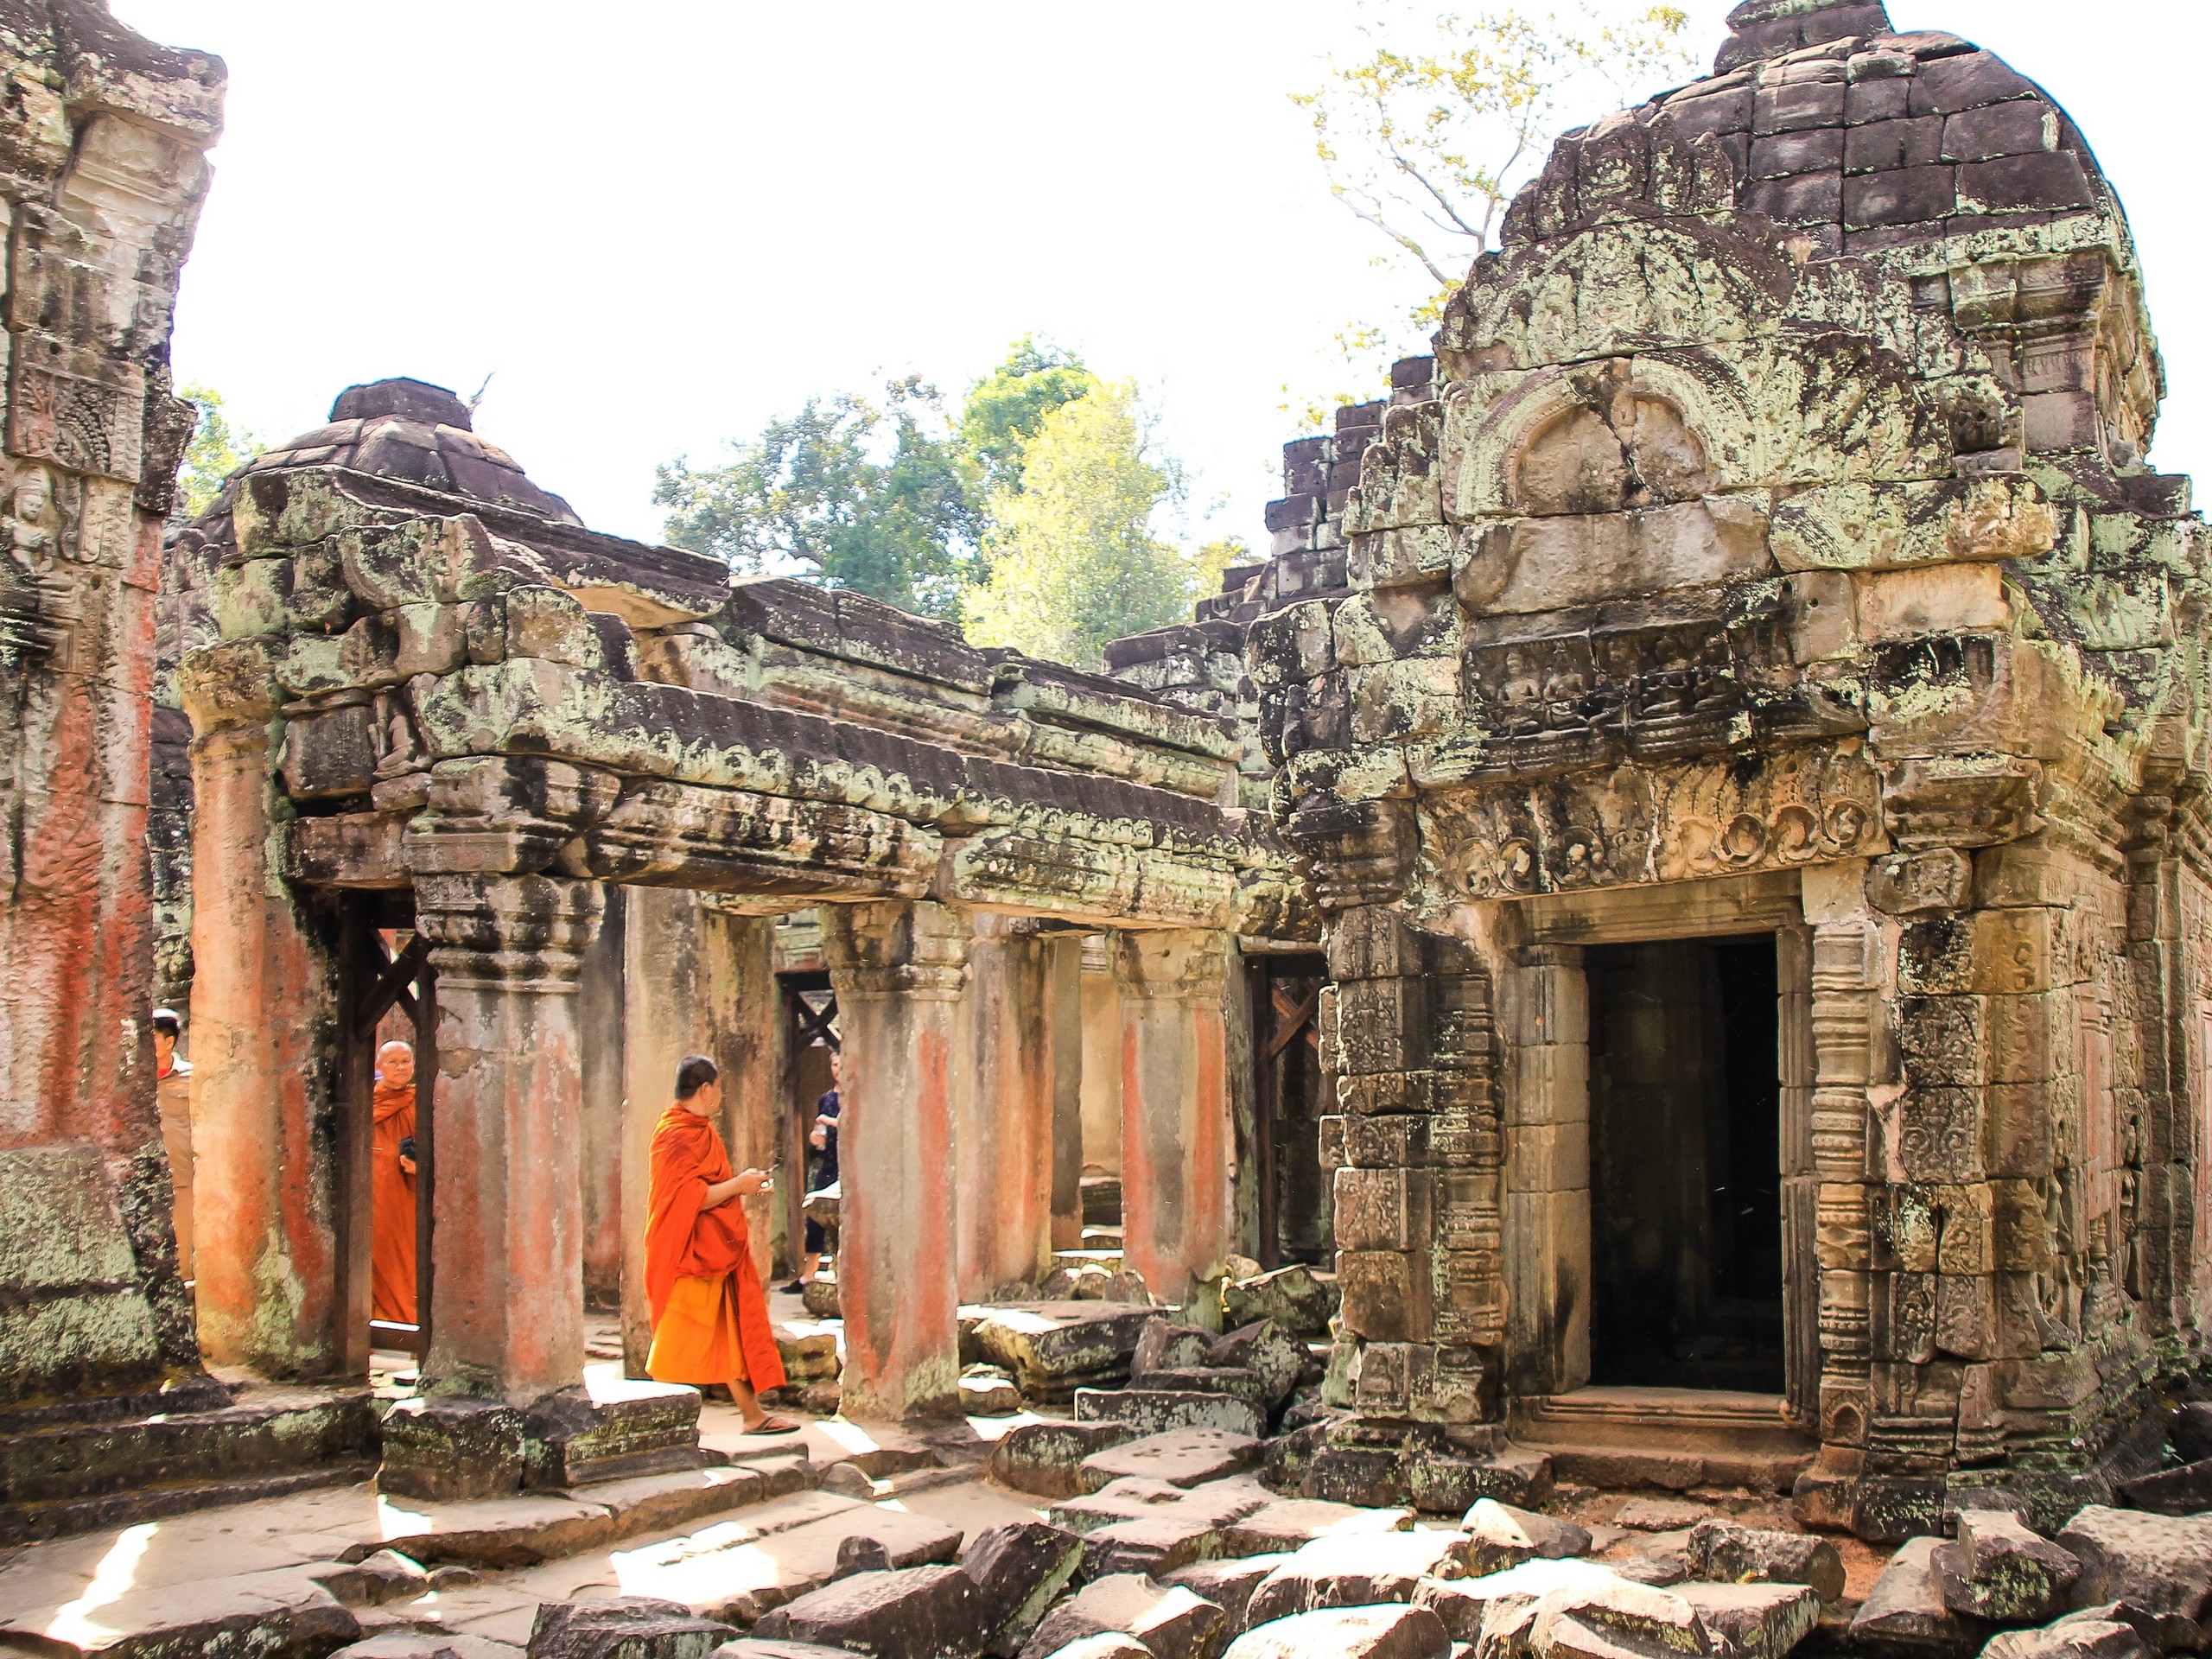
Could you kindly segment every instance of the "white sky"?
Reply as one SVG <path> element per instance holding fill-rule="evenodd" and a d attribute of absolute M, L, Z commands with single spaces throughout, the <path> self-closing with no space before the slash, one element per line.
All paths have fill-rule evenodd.
<path fill-rule="evenodd" d="M 1370 266 L 1380 245 L 1327 197 L 1293 92 L 1315 84 L 1325 54 L 1352 46 L 1353 0 L 634 0 L 624 8 L 560 1 L 111 0 L 116 16 L 156 40 L 219 52 L 232 68 L 227 130 L 181 299 L 175 354 L 179 379 L 207 381 L 265 440 L 315 426 L 346 384 L 404 372 L 469 392 L 493 374 L 475 424 L 598 529 L 656 539 L 652 467 L 681 452 L 701 462 L 807 397 L 918 371 L 955 397 L 1030 329 L 1077 349 L 1102 372 L 1140 380 L 1195 479 L 1189 532 L 1267 540 L 1260 518 L 1293 426 L 1281 388 L 1332 390 L 1329 337 L 1349 321 L 1391 313 L 1404 285 Z M 2078 0 L 1890 0 L 1898 28 L 1948 28 L 1996 49 L 2069 107 L 2131 209 L 2173 387 L 2154 461 L 2170 471 L 2212 463 L 2212 316 L 2187 303 L 2205 280 L 2204 155 L 2192 140 L 2212 39 L 2212 10 L 2196 0 L 2107 0 L 2092 29 Z M 1695 0 L 1695 53 L 1704 63 L 1721 36 L 1722 0 Z"/>

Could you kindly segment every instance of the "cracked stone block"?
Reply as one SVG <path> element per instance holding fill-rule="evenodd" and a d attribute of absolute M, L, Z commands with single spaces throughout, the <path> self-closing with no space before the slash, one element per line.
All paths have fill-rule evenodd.
<path fill-rule="evenodd" d="M 1999 1624 L 2037 1624 L 2055 1616 L 2065 1604 L 2067 1593 L 2082 1573 L 2081 1563 L 2069 1551 L 2039 1536 L 2008 1511 L 1966 1510 L 1958 1515 L 1956 1541 L 1939 1547 L 1931 1558 L 1947 1606 L 1960 1615 Z"/>
<path fill-rule="evenodd" d="M 2147 1659 L 2152 1651 L 2133 1625 L 2120 1621 L 2069 1618 L 2039 1630 L 2005 1631 L 1993 1637 L 1983 1651 L 1984 1659 Z"/>
<path fill-rule="evenodd" d="M 1279 1408 L 1297 1384 L 1310 1357 L 1304 1348 L 1272 1319 L 1263 1319 L 1228 1332 L 1212 1344 L 1209 1363 L 1214 1367 L 1248 1370 L 1260 1377 L 1268 1409 Z"/>
<path fill-rule="evenodd" d="M 1223 1609 L 1230 1634 L 1241 1633 L 1246 1627 L 1246 1612 L 1253 1590 L 1277 1567 L 1288 1558 L 1283 1552 L 1249 1554 L 1235 1554 L 1221 1559 L 1197 1562 L 1166 1573 L 1164 1583 L 1185 1588 Z"/>
<path fill-rule="evenodd" d="M 1137 1638 L 1155 1659 L 1212 1659 L 1226 1633 L 1226 1618 L 1221 1607 L 1185 1586 L 1160 1584 L 1140 1573 L 1123 1573 L 1100 1577 L 1048 1612 L 1021 1651 L 1020 1659 L 1043 1659 L 1071 1643 L 1107 1632 L 1119 1632 Z"/>
<path fill-rule="evenodd" d="M 1478 1501 L 1465 1515 L 1461 1528 L 1469 1536 L 1468 1572 L 1474 1576 L 1503 1571 L 1535 1558 L 1560 1559 L 1582 1555 L 1591 1548 L 1591 1533 L 1572 1522 L 1484 1498 Z"/>
<path fill-rule="evenodd" d="M 1072 1532 L 1041 1522 L 1024 1521 L 989 1529 L 967 1541 L 958 1563 L 976 1584 L 976 1603 L 986 1653 L 1012 1653 L 1026 1641 L 1051 1605 L 1071 1581 L 1084 1559 L 1082 1539 Z"/>
<path fill-rule="evenodd" d="M 1104 1632 L 1080 1638 L 1054 1650 L 1048 1659 L 1156 1659 L 1150 1649 L 1134 1637 L 1119 1632 Z"/>
<path fill-rule="evenodd" d="M 1423 1579 L 1455 1579 L 1465 1573 L 1466 1540 L 1458 1532 L 1433 1531 L 1325 1536 L 1300 1548 L 1255 1590 L 1247 1614 L 1252 1625 L 1317 1609 L 1410 1600 Z"/>
<path fill-rule="evenodd" d="M 1808 1586 L 1793 1583 L 1723 1583 L 1687 1582 L 1672 1586 L 1672 1592 L 1688 1603 L 1712 1638 L 1715 1654 L 1724 1659 L 1781 1659 L 1813 1631 L 1820 1618 L 1820 1597 Z"/>
<path fill-rule="evenodd" d="M 1017 1425 L 995 1442 L 985 1463 L 989 1479 L 1022 1492 L 1049 1498 L 1070 1497 L 1096 1488 L 1085 1485 L 1081 1465 L 1092 1454 L 1139 1438 L 1132 1426 L 1116 1421 L 1083 1423 L 1039 1421 Z"/>
<path fill-rule="evenodd" d="M 1077 1422 L 1116 1421 L 1128 1425 L 1137 1435 L 1154 1435 L 1182 1429 L 1212 1428 L 1259 1439 L 1267 1433 L 1266 1415 L 1251 1402 L 1224 1395 L 1183 1390 L 1122 1389 L 1109 1390 L 1085 1389 L 1077 1391 L 1075 1404 Z"/>
<path fill-rule="evenodd" d="M 1712 1641 L 1691 1603 L 1673 1591 L 1618 1580 L 1557 1590 L 1538 1601 L 1529 1626 L 1528 1649 L 1542 1659 L 1660 1659 L 1665 1656 L 1705 1656 L 1712 1652 Z M 1484 1640 L 1488 1642 L 1496 1610 L 1486 1617 Z"/>
<path fill-rule="evenodd" d="M 1252 1628 L 1232 1643 L 1224 1659 L 1448 1659 L 1452 1643 L 1440 1620 L 1425 1610 L 1408 1606 L 1370 1606 L 1309 1611 Z"/>
<path fill-rule="evenodd" d="M 1690 1578 L 1726 1582 L 1766 1582 L 1808 1585 L 1822 1601 L 1835 1600 L 1844 1593 L 1845 1573 L 1840 1556 L 1834 1542 L 1811 1535 L 1750 1529 L 1715 1517 L 1696 1522 L 1685 1544 L 1685 1560 Z"/>
<path fill-rule="evenodd" d="M 1164 1318 L 1149 1322 L 1139 1338 L 1130 1361 L 1130 1378 L 1135 1382 L 1154 1372 L 1202 1367 L 1209 1364 L 1214 1339 L 1213 1334 L 1198 1327 L 1174 1323 Z"/>
<path fill-rule="evenodd" d="M 1261 1442 L 1250 1437 L 1217 1429 L 1186 1429 L 1129 1440 L 1085 1458 L 1080 1466 L 1081 1479 L 1089 1489 L 1096 1490 L 1123 1476 L 1140 1476 L 1188 1489 L 1252 1467 L 1260 1456 Z"/>
<path fill-rule="evenodd" d="M 770 1639 L 786 1637 L 866 1653 L 876 1659 L 965 1659 L 977 1652 L 977 1591 L 974 1580 L 958 1566 L 925 1566 L 898 1571 L 858 1574 L 801 1597 L 765 1614 L 753 1624 L 753 1636 Z"/>
<path fill-rule="evenodd" d="M 2075 1514 L 2059 1533 L 2056 1542 L 2082 1562 L 2082 1572 L 2071 1594 L 2079 1605 L 2126 1600 L 2154 1615 L 2177 1617 L 2202 1627 L 2212 1597 L 2212 1517 L 2168 1517 L 2092 1504 Z"/>
<path fill-rule="evenodd" d="M 1327 1337 L 1337 1300 L 1333 1285 L 1301 1264 L 1225 1283 L 1221 1294 L 1224 1321 L 1232 1331 L 1268 1319 L 1290 1336 L 1309 1339 Z"/>
<path fill-rule="evenodd" d="M 736 1633 L 729 1625 L 694 1617 L 683 1604 L 641 1597 L 622 1597 L 602 1600 L 544 1603 L 537 1608 L 528 1642 L 528 1659 L 702 1659 Z"/>
<path fill-rule="evenodd" d="M 1455 1642 L 1475 1643 L 1481 1635 L 1488 1607 L 1493 1601 L 1532 1605 L 1555 1591 L 1580 1589 L 1618 1576 L 1605 1566 L 1577 1559 L 1546 1560 L 1540 1558 L 1510 1568 L 1483 1576 L 1448 1579 L 1424 1578 L 1416 1587 L 1413 1604 L 1433 1611 L 1446 1626 Z"/>
<path fill-rule="evenodd" d="M 1848 1633 L 1853 1643 L 1942 1656 L 1964 1656 L 1980 1646 L 1979 1627 L 1954 1613 L 1944 1600 L 1932 1558 L 1942 1541 L 1927 1536 L 1908 1540 L 1891 1559 L 1851 1622 Z"/>

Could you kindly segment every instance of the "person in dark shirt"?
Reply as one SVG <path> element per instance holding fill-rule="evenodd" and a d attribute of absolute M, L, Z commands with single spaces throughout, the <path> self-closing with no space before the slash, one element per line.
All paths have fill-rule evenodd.
<path fill-rule="evenodd" d="M 841 1180 L 838 1147 L 842 1058 L 837 1050 L 831 1050 L 832 1087 L 818 1097 L 817 1115 L 807 1137 L 811 1152 L 807 1192 L 812 1192 L 837 1184 Z M 809 1216 L 804 1221 L 804 1251 L 801 1257 L 798 1279 L 781 1288 L 796 1294 L 815 1278 L 829 1238 L 823 1225 Z"/>

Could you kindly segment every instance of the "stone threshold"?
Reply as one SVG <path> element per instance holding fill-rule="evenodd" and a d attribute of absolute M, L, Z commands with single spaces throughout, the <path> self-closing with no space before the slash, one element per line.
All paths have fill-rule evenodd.
<path fill-rule="evenodd" d="M 1679 1491 L 1703 1486 L 1738 1486 L 1768 1491 L 1784 1491 L 1818 1452 L 1813 1438 L 1787 1422 L 1783 1396 L 1745 1392 L 1637 1387 L 1591 1387 L 1560 1395 L 1516 1399 L 1508 1411 L 1513 1441 L 1550 1456 L 1559 1478 L 1609 1488 L 1656 1487 Z"/>

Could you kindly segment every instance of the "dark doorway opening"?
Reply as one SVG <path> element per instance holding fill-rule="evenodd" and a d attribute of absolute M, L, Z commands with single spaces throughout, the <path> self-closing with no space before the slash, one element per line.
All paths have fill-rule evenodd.
<path fill-rule="evenodd" d="M 834 1270 L 834 1227 L 810 1216 L 809 1210 L 830 1213 L 824 1201 L 808 1204 L 817 1185 L 836 1186 L 836 1154 L 830 1146 L 814 1147 L 810 1138 L 825 1097 L 836 1086 L 831 1058 L 840 1050 L 836 998 L 825 969 L 787 971 L 779 976 L 785 1025 L 785 1069 L 782 1118 L 778 1140 L 780 1151 L 779 1189 L 784 1195 L 783 1224 L 771 1268 L 779 1281 L 799 1274 L 807 1256 L 821 1258 L 817 1265 Z"/>
<path fill-rule="evenodd" d="M 1784 1383 L 1777 942 L 1770 934 L 1747 939 L 1693 940 L 1592 947 L 1586 957 L 1591 1007 L 1592 1362 L 1594 1383 L 1782 1393 Z"/>
<path fill-rule="evenodd" d="M 1320 1120 L 1334 1108 L 1324 1099 L 1317 1014 L 1326 969 L 1323 957 L 1302 954 L 1250 958 L 1254 1095 L 1254 1163 L 1258 1258 L 1269 1269 L 1289 1263 L 1325 1264 L 1333 1253 L 1333 1197 L 1330 1177 L 1320 1157 Z"/>

